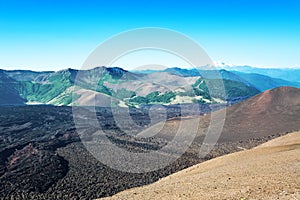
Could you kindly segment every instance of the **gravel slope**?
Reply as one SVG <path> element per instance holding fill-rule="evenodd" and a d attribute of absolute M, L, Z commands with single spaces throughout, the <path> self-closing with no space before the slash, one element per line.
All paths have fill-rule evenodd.
<path fill-rule="evenodd" d="M 159 181 L 150 185 L 131 189 L 120 193 L 112 197 L 106 198 L 111 200 L 116 199 L 204 199 L 300 199 L 300 132 L 295 132 L 270 141 L 253 149 L 231 154 L 213 159 L 191 167 L 162 179 Z"/>

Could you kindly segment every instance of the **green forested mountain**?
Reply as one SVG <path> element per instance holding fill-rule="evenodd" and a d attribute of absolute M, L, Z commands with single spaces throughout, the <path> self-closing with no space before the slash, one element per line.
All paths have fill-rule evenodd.
<path fill-rule="evenodd" d="M 266 76 L 260 81 L 247 75 L 229 72 L 225 70 L 215 71 L 200 71 L 176 68 L 172 68 L 162 71 L 153 71 L 146 73 L 130 72 L 118 67 L 111 68 L 101 67 L 88 70 L 82 70 L 68 69 L 55 72 L 38 72 L 17 70 L 13 71 L 0 70 L 0 90 L 1 94 L 0 105 L 19 104 L 39 104 L 62 105 L 92 105 L 97 98 L 96 105 L 108 102 L 115 106 L 138 106 L 142 104 L 167 104 L 190 103 L 224 103 L 227 101 L 239 101 L 255 95 L 268 87 L 262 86 L 263 82 L 272 80 L 276 82 L 275 86 L 286 83 L 278 81 Z M 224 85 L 225 94 L 221 89 Z M 217 72 L 220 76 L 214 76 Z"/>

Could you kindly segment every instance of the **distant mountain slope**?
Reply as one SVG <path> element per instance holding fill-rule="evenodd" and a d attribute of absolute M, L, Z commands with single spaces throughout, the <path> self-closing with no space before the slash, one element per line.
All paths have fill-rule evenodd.
<path fill-rule="evenodd" d="M 7 75 L 15 80 L 20 81 L 36 81 L 49 74 L 54 73 L 53 71 L 47 71 L 39 72 L 28 70 L 8 70 L 4 72 L 7 74 Z"/>
<path fill-rule="evenodd" d="M 226 108 L 226 114 L 225 121 L 219 140 L 223 142 L 236 142 L 259 137 L 266 137 L 271 135 L 300 130 L 300 89 L 289 87 L 282 87 L 269 90 L 236 104 Z M 176 131 L 176 127 L 186 127 L 186 134 L 190 134 L 189 128 L 191 123 L 199 123 L 198 138 L 195 140 L 201 142 L 206 133 L 210 125 L 212 113 L 204 116 L 182 121 L 178 120 L 173 120 L 167 121 L 164 125 L 164 129 L 159 133 L 159 137 L 168 138 L 173 138 Z M 218 110 L 213 113 L 214 119 L 223 120 L 223 110 Z"/>
<path fill-rule="evenodd" d="M 223 70 L 186 69 L 176 68 L 170 68 L 163 70 L 151 70 L 146 73 L 131 72 L 117 67 L 110 68 L 104 67 L 97 67 L 93 69 L 85 70 L 66 69 L 56 72 L 37 72 L 26 70 L 1 71 L 2 75 L 2 82 L 1 87 L 4 95 L 0 101 L 0 105 L 7 104 L 21 104 L 25 103 L 32 104 L 73 105 L 79 102 L 88 102 L 81 98 L 80 101 L 76 101 L 83 95 L 82 91 L 92 91 L 97 93 L 105 99 L 109 98 L 114 99 L 114 105 L 133 106 L 138 106 L 142 104 L 164 104 L 195 103 L 213 103 L 238 102 L 255 95 L 262 91 L 282 86 L 300 87 L 300 83 L 287 81 L 282 79 L 276 79 L 261 74 L 245 73 Z M 219 81 L 221 77 L 226 91 L 226 96 L 219 94 L 221 88 L 212 86 Z M 208 90 L 207 84 L 211 85 L 212 89 Z M 72 93 L 80 89 L 80 92 Z"/>
<path fill-rule="evenodd" d="M 130 72 L 118 67 L 111 68 L 101 67 L 88 70 L 82 70 L 68 69 L 55 72 L 37 72 L 25 70 L 2 71 L 6 78 L 2 77 L 2 82 L 13 81 L 10 85 L 6 84 L 2 84 L 2 90 L 8 93 L 5 97 L 2 97 L 1 104 L 17 104 L 26 102 L 33 103 L 60 105 L 72 105 L 82 94 L 72 96 L 74 90 L 79 90 L 83 89 L 92 91 L 107 95 L 114 99 L 118 100 L 122 105 L 129 105 L 137 106 L 141 104 L 157 103 L 164 104 L 191 103 L 207 103 L 231 101 L 240 101 L 266 90 L 281 86 L 287 86 L 300 87 L 300 83 L 296 83 L 257 74 L 250 74 L 238 72 L 232 72 L 224 70 L 213 70 L 191 69 L 171 68 L 161 71 L 152 70 L 145 74 Z M 216 99 L 211 98 L 205 84 L 218 81 L 222 77 L 227 95 Z M 196 85 L 199 81 L 203 85 Z M 220 97 L 213 93 L 212 96 Z M 215 87 L 214 91 L 219 91 Z"/>
<path fill-rule="evenodd" d="M 121 192 L 111 197 L 103 198 L 108 200 L 119 199 L 216 199 L 300 199 L 300 179 L 298 172 L 300 163 L 299 159 L 300 149 L 300 132 L 295 132 L 270 141 L 256 148 L 249 150 L 231 154 L 213 159 L 188 168 L 164 178 L 155 183 Z"/>
<path fill-rule="evenodd" d="M 225 121 L 225 125 L 221 136 L 221 140 L 232 140 L 233 138 L 238 141 L 240 139 L 249 136 L 249 137 L 266 136 L 272 133 L 280 133 L 300 130 L 300 89 L 289 87 L 280 87 L 265 92 L 248 99 L 238 104 L 228 107 Z"/>
<path fill-rule="evenodd" d="M 234 73 L 231 72 L 223 69 L 217 70 L 207 70 L 200 68 L 183 69 L 179 68 L 169 68 L 163 71 L 176 75 L 187 77 L 198 76 L 202 76 L 207 79 L 216 79 L 223 78 L 221 79 L 231 80 L 239 82 L 242 82 L 246 84 L 250 84 L 243 79 Z"/>
<path fill-rule="evenodd" d="M 288 86 L 300 88 L 300 82 L 292 82 L 281 79 L 275 78 L 271 78 L 271 77 L 259 74 L 249 73 L 235 72 L 231 72 L 234 74 L 235 74 L 249 83 L 254 86 L 261 91 L 263 91 L 275 88 L 277 87 Z"/>
<path fill-rule="evenodd" d="M 192 76 L 199 76 L 201 75 L 208 79 L 214 79 L 220 77 L 227 80 L 237 81 L 256 88 L 261 91 L 272 89 L 278 87 L 287 86 L 300 88 L 300 82 L 297 83 L 298 79 L 293 79 L 291 80 L 286 77 L 274 78 L 271 73 L 273 69 L 262 69 L 252 68 L 240 67 L 242 68 L 236 67 L 228 67 L 227 70 L 222 69 L 218 70 L 204 70 L 200 68 L 198 69 L 195 68 L 191 69 L 169 68 L 164 71 L 174 74 L 187 77 Z M 295 70 L 288 69 L 287 71 L 278 69 L 274 69 L 274 72 L 278 73 L 291 74 L 296 77 L 300 77 L 300 70 L 295 69 Z M 268 72 L 271 76 L 264 75 L 263 76 L 264 72 Z M 244 71 L 243 69 L 248 69 L 243 72 L 237 71 L 239 70 Z M 257 73 L 261 71 L 261 74 Z"/>
<path fill-rule="evenodd" d="M 61 71 L 50 74 L 46 77 L 43 78 L 45 79 L 41 82 L 23 81 L 16 83 L 16 87 L 19 91 L 22 97 L 28 99 L 26 100 L 30 102 L 47 103 L 65 91 L 74 84 L 75 75 L 73 70 L 65 70 Z"/>
<path fill-rule="evenodd" d="M 187 77 L 196 76 L 200 76 L 201 74 L 199 70 L 194 68 L 190 69 L 184 69 L 176 67 L 174 68 L 168 68 L 163 71 L 166 72 L 167 72 L 171 74 L 183 76 Z"/>
<path fill-rule="evenodd" d="M 283 69 L 279 68 L 257 68 L 249 66 L 228 66 L 224 65 L 226 66 L 221 66 L 222 69 L 225 69 L 229 71 L 236 71 L 246 73 L 253 73 L 265 75 L 270 77 L 275 78 L 281 79 L 292 82 L 300 82 L 300 78 L 299 73 L 300 75 L 300 69 L 293 69 L 287 68 Z"/>
<path fill-rule="evenodd" d="M 114 106 L 138 106 L 142 104 L 167 104 L 190 103 L 218 103 L 228 101 L 240 101 L 254 95 L 259 93 L 260 91 L 244 81 L 236 75 L 224 70 L 220 72 L 222 77 L 231 77 L 223 80 L 224 85 L 227 95 L 221 95 L 219 87 L 213 87 L 208 91 L 207 84 L 214 85 L 220 81 L 217 71 L 202 71 L 200 75 L 185 69 L 174 68 L 173 72 L 163 71 L 157 71 L 146 74 L 133 73 L 117 67 L 110 68 L 102 67 L 98 67 L 90 70 L 82 70 L 68 69 L 55 72 L 10 71 L 3 71 L 7 78 L 14 80 L 9 87 L 13 88 L 15 94 L 20 96 L 23 100 L 29 104 L 76 105 L 81 102 L 91 102 L 92 99 L 86 101 L 82 99 L 83 91 L 90 93 L 96 92 L 97 96 L 105 99 L 109 98 L 114 101 Z M 14 95 L 7 95 L 6 101 L 11 101 L 15 105 L 15 101 L 19 102 Z M 180 72 L 186 72 L 185 76 L 179 73 L 174 73 L 174 70 Z M 8 82 L 6 81 L 3 76 L 3 82 Z"/>
<path fill-rule="evenodd" d="M 21 105 L 25 103 L 27 101 L 21 97 L 18 91 L 14 88 L 14 84 L 16 81 L 5 74 L 3 70 L 0 70 L 0 92 L 1 96 L 0 101 L 0 105 Z"/>
<path fill-rule="evenodd" d="M 229 71 L 221 69 L 222 70 L 218 70 L 218 71 L 223 79 L 235 81 L 244 83 L 250 86 L 251 84 L 238 75 Z M 206 78 L 214 78 L 214 77 L 216 73 L 211 70 L 207 70 L 202 72 Z M 253 85 L 251 86 L 256 86 L 254 85 Z"/>

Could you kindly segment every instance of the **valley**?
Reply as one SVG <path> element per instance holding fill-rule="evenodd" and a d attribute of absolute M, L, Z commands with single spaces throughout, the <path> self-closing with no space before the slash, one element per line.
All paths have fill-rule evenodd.
<path fill-rule="evenodd" d="M 112 108 L 96 108 L 97 118 L 103 131 L 112 143 L 127 151 L 134 152 L 142 152 L 160 149 L 174 137 L 174 131 L 180 122 L 187 123 L 200 117 L 200 122 L 196 137 L 188 149 L 179 159 L 162 169 L 156 171 L 136 174 L 114 170 L 98 161 L 86 149 L 80 140 L 87 139 L 93 143 L 94 131 L 92 127 L 88 128 L 90 135 L 78 135 L 72 116 L 72 108 L 64 106 L 25 106 L 1 107 L 0 122 L 0 150 L 1 154 L 0 171 L 0 190 L 1 198 L 28 199 L 36 198 L 41 199 L 65 199 L 96 198 L 110 196 L 127 189 L 153 183 L 169 175 L 207 160 L 231 153 L 253 148 L 272 139 L 300 129 L 299 115 L 300 111 L 300 89 L 288 87 L 281 87 L 259 94 L 240 103 L 235 104 L 227 108 L 197 104 L 202 112 L 201 116 L 191 112 L 192 116 L 181 116 L 180 109 L 175 109 L 167 106 L 167 120 L 159 134 L 145 138 L 132 136 L 151 125 L 148 108 L 130 108 L 130 115 L 134 122 L 144 128 L 140 130 L 133 129 L 124 118 L 122 130 L 117 127 L 112 114 Z M 216 145 L 205 157 L 199 157 L 199 151 L 205 137 L 205 133 L 209 125 L 211 112 L 217 115 L 220 109 L 226 109 L 226 118 L 223 131 Z M 126 108 L 118 108 L 119 113 L 125 112 Z M 173 152 L 167 152 L 171 157 Z M 133 134 L 126 134 L 126 130 Z M 155 113 L 160 114 L 159 109 Z M 189 134 L 188 128 L 185 133 Z"/>
<path fill-rule="evenodd" d="M 56 0 L 46 1 L 28 0 L 24 1 L 10 0 L 0 0 L 0 200 L 90 200 L 94 199 L 115 200 L 300 200 L 300 1 L 273 1 L 177 0 L 171 1 L 157 0 L 145 1 L 141 0 L 121 1 L 96 0 L 76 1 Z"/>

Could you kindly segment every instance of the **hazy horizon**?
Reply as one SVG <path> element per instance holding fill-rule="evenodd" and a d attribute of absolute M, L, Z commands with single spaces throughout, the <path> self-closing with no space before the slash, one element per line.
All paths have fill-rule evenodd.
<path fill-rule="evenodd" d="M 120 65 L 106 66 L 100 65 L 94 67 L 88 68 L 91 69 L 99 67 L 104 67 L 111 68 L 118 67 L 128 71 L 134 71 L 153 70 L 164 70 L 170 68 L 191 69 L 195 67 L 187 66 L 176 66 L 178 65 L 172 66 L 152 67 L 147 68 L 147 67 L 142 66 L 134 67 L 118 66 Z M 15 71 L 19 71 L 17 70 L 24 71 L 44 72 L 49 71 L 54 71 L 54 72 L 68 69 L 83 70 L 87 70 L 80 67 L 68 67 L 70 66 L 53 69 L 46 67 L 43 67 L 43 70 L 33 69 L 29 67 L 11 68 L 0 67 L 0 70 Z M 251 66 L 246 64 L 244 65 L 240 65 L 228 64 L 225 70 L 230 70 L 231 66 L 233 70 L 238 67 L 247 67 L 263 69 L 281 69 L 283 70 L 300 69 L 300 67 L 263 67 Z M 224 67 L 218 65 L 214 65 L 216 69 L 224 69 L 225 65 Z M 204 70 L 207 69 L 205 66 L 200 66 L 199 69 L 203 68 Z M 148 66 L 152 64 L 149 64 L 145 66 Z M 154 64 L 152 65 L 156 65 L 158 64 Z"/>

